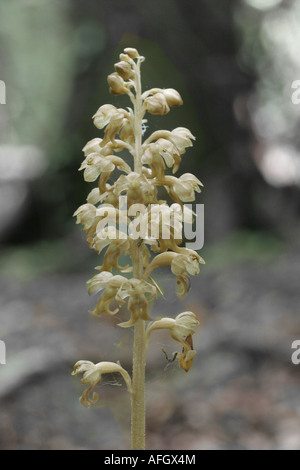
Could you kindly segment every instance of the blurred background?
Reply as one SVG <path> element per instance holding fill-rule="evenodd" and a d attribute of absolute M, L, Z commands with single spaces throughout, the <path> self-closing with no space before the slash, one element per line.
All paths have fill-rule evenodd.
<path fill-rule="evenodd" d="M 100 402 L 92 409 L 86 410 L 77 402 L 82 390 L 79 378 L 69 377 L 76 360 L 121 360 L 122 365 L 130 370 L 132 335 L 116 326 L 123 313 L 114 318 L 93 319 L 88 315 L 97 300 L 88 298 L 85 284 L 100 261 L 87 247 L 84 235 L 71 216 L 91 189 L 78 172 L 85 143 L 102 133 L 93 126 L 91 117 L 102 103 L 126 106 L 124 97 L 109 96 L 106 78 L 124 47 L 136 47 L 147 59 L 143 66 L 143 87 L 178 88 L 185 106 L 171 110 L 167 117 L 150 117 L 148 133 L 161 128 L 189 127 L 197 139 L 193 148 L 186 153 L 180 172 L 194 172 L 206 186 L 196 202 L 205 204 L 205 244 L 200 254 L 207 261 L 198 278 L 192 278 L 191 290 L 181 304 L 175 296 L 174 282 L 168 270 L 159 274 L 167 295 L 157 302 L 154 315 L 176 314 L 191 309 L 201 318 L 201 333 L 195 337 L 196 358 L 188 375 L 175 363 L 168 363 L 162 349 L 171 356 L 176 347 L 165 334 L 153 336 L 148 357 L 147 384 L 148 449 L 300 449 L 300 367 L 291 363 L 291 343 L 300 337 L 300 261 L 299 226 L 300 164 L 299 142 L 300 104 L 293 103 L 293 82 L 300 79 L 300 3 L 295 0 L 232 0 L 228 1 L 156 0 L 147 3 L 136 0 L 0 0 L 0 78 L 2 82 L 0 112 L 0 339 L 6 342 L 6 365 L 0 365 L 0 449 L 129 449 L 129 399 L 119 377 L 110 377 L 99 386 Z"/>

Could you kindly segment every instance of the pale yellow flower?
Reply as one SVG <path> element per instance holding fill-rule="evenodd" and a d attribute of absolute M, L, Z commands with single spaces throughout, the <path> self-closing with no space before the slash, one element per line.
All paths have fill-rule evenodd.
<path fill-rule="evenodd" d="M 128 282 L 126 277 L 119 275 L 114 275 L 110 272 L 104 271 L 94 276 L 87 283 L 88 292 L 91 294 L 98 293 L 103 290 L 102 294 L 96 306 L 91 313 L 94 315 L 99 316 L 104 313 L 108 315 L 114 315 L 120 310 L 117 307 L 114 311 L 110 309 L 110 305 L 115 299 L 116 294 L 124 282 Z M 124 303 L 125 302 L 121 302 L 121 305 L 119 302 L 119 307 Z"/>
<path fill-rule="evenodd" d="M 93 116 L 94 124 L 98 129 L 102 129 L 103 128 L 110 123 L 111 118 L 117 114 L 115 113 L 119 113 L 116 107 L 110 104 L 106 104 L 101 106 Z"/>
<path fill-rule="evenodd" d="M 123 283 L 120 288 L 116 295 L 116 300 L 120 303 L 129 296 L 128 308 L 131 313 L 131 317 L 129 321 L 118 324 L 123 327 L 129 327 L 133 325 L 140 319 L 148 321 L 150 320 L 148 309 L 149 300 L 155 298 L 157 294 L 156 288 L 152 285 L 145 281 L 133 278 Z"/>
<path fill-rule="evenodd" d="M 87 241 L 90 247 L 97 250 L 99 253 L 103 249 L 102 242 L 107 240 L 106 244 L 109 244 L 111 239 L 122 239 L 126 238 L 126 234 L 120 232 L 120 234 L 116 228 L 116 224 L 119 216 L 119 210 L 110 204 L 106 203 L 102 204 L 98 209 L 91 203 L 89 202 L 81 206 L 75 211 L 74 216 L 77 216 L 77 224 L 81 223 L 87 235 Z M 88 197 L 88 199 L 96 202 L 101 198 L 99 195 L 99 189 L 96 187 Z M 113 226 L 107 226 L 110 222 Z"/>
<path fill-rule="evenodd" d="M 120 95 L 126 93 L 127 89 L 126 91 L 125 84 L 123 78 L 118 74 L 120 73 L 112 73 L 107 77 L 107 81 L 109 85 L 109 90 L 111 94 L 116 95 Z"/>
<path fill-rule="evenodd" d="M 191 221 L 192 210 L 182 211 L 180 204 L 172 204 L 172 206 L 163 203 L 161 204 L 154 204 L 149 207 L 146 213 L 140 216 L 139 221 L 141 228 L 146 235 L 144 239 L 147 244 L 150 244 L 153 251 L 158 251 L 158 242 L 171 242 L 175 239 L 182 240 L 182 235 L 183 223 L 189 216 Z M 130 223 L 129 228 L 130 230 L 131 225 Z M 160 251 L 166 251 L 165 249 Z"/>
<path fill-rule="evenodd" d="M 175 89 L 169 88 L 168 89 L 164 89 L 162 90 L 165 97 L 169 106 L 179 106 L 183 104 L 183 101 L 179 93 Z"/>
<path fill-rule="evenodd" d="M 192 140 L 196 139 L 189 130 L 183 127 L 179 127 L 171 131 L 164 130 L 156 131 L 147 138 L 142 146 L 143 150 L 142 162 L 145 164 L 149 164 L 152 169 L 153 163 L 153 155 L 159 155 L 164 158 L 166 165 L 169 167 L 173 166 L 173 173 L 176 173 L 179 167 L 181 160 L 181 155 L 185 153 L 186 148 L 193 145 Z M 151 177 L 155 177 L 156 176 L 160 178 L 164 169 L 160 167 L 160 171 L 153 169 Z M 156 143 L 152 142 L 156 139 Z M 155 145 L 158 144 L 158 147 Z"/>
<path fill-rule="evenodd" d="M 124 51 L 124 53 L 130 57 L 131 59 L 135 59 L 139 57 L 139 53 L 138 53 L 137 49 L 133 48 L 125 48 Z"/>
<path fill-rule="evenodd" d="M 125 80 L 132 77 L 133 76 L 133 72 L 132 67 L 131 67 L 129 62 L 122 60 L 121 61 L 113 65 L 117 73 Z"/>
<path fill-rule="evenodd" d="M 151 142 L 160 138 L 167 139 L 171 141 L 176 147 L 180 154 L 184 153 L 186 148 L 193 146 L 192 140 L 195 140 L 195 138 L 189 129 L 182 127 L 178 127 L 171 131 L 165 130 L 159 130 L 152 133 L 144 142 L 143 147 L 147 146 Z"/>
<path fill-rule="evenodd" d="M 183 104 L 182 99 L 180 95 L 176 90 L 171 88 L 165 89 L 157 88 L 153 88 L 143 93 L 142 97 L 144 100 L 144 105 L 147 110 L 152 114 L 166 114 L 170 111 L 169 107 L 174 106 L 179 106 Z"/>
<path fill-rule="evenodd" d="M 129 208 L 133 204 L 139 204 L 157 203 L 156 196 L 157 191 L 155 187 L 146 177 L 135 172 L 132 172 L 128 175 L 121 175 L 116 182 L 114 186 L 114 191 L 117 196 L 127 192 L 127 203 Z"/>
<path fill-rule="evenodd" d="M 131 147 L 125 142 L 123 140 L 115 139 L 114 138 L 114 142 L 108 141 L 104 147 L 103 145 L 103 139 L 99 138 L 94 138 L 88 142 L 82 149 L 84 153 L 85 157 L 87 157 L 91 154 L 97 154 L 102 157 L 107 157 L 105 156 L 113 155 L 113 152 L 119 152 L 126 148 L 131 151 Z"/>
<path fill-rule="evenodd" d="M 77 217 L 77 224 L 81 223 L 86 234 L 87 242 L 90 248 L 94 248 L 93 244 L 93 240 L 96 233 L 97 224 L 101 219 L 101 217 L 97 216 L 97 209 L 92 203 L 88 203 L 81 206 L 77 209 L 73 215 Z"/>
<path fill-rule="evenodd" d="M 157 177 L 155 178 L 162 179 L 164 176 L 164 172 L 167 165 L 170 169 L 173 165 L 175 169 L 178 168 L 181 160 L 180 155 L 178 151 L 174 145 L 170 141 L 166 139 L 160 138 L 155 143 L 151 143 L 147 145 L 142 156 L 142 163 L 149 165 L 152 171 L 151 178 Z"/>
<path fill-rule="evenodd" d="M 83 225 L 85 230 L 90 228 L 94 223 L 96 215 L 96 207 L 92 204 L 88 203 L 83 205 L 82 205 L 74 212 L 73 216 L 77 217 L 76 223 L 79 224 L 79 223 Z"/>
<path fill-rule="evenodd" d="M 177 280 L 176 287 L 178 297 L 180 298 L 184 297 L 188 290 L 189 286 L 189 275 L 196 275 L 200 272 L 199 263 L 204 264 L 206 263 L 204 261 L 195 251 L 184 248 L 182 248 L 183 253 L 167 252 L 156 255 L 147 268 L 144 274 L 145 280 L 150 274 L 153 270 L 161 266 L 170 265 L 172 273 L 176 276 Z"/>
<path fill-rule="evenodd" d="M 124 143 L 128 143 L 131 146 L 135 145 L 134 144 L 134 131 L 131 120 L 130 122 L 128 119 L 123 125 L 119 133 L 119 136 L 122 142 L 124 147 Z M 129 146 L 128 149 L 133 155 L 133 147 L 131 150 Z"/>
<path fill-rule="evenodd" d="M 120 170 L 126 173 L 131 173 L 131 169 L 128 164 L 125 163 L 123 159 L 114 155 L 110 155 L 102 157 L 97 153 L 90 153 L 83 162 L 78 170 L 84 170 L 84 180 L 88 182 L 92 182 L 96 180 L 103 172 L 108 174 L 104 176 L 106 181 L 111 175 L 116 167 Z"/>
<path fill-rule="evenodd" d="M 111 286 L 117 286 L 115 287 L 119 288 L 121 284 L 127 280 L 128 279 L 123 276 L 118 275 L 114 275 L 110 272 L 109 272 L 104 271 L 99 273 L 94 276 L 88 281 L 87 282 L 88 293 L 90 294 L 97 293 L 103 289 L 109 282 Z"/>
<path fill-rule="evenodd" d="M 102 142 L 102 146 L 105 146 L 108 142 L 112 141 L 111 142 L 115 143 L 115 137 L 120 131 L 123 126 L 127 124 L 128 120 L 121 114 L 123 113 L 116 113 L 111 119 L 105 130 L 104 137 Z"/>
<path fill-rule="evenodd" d="M 172 261 L 171 266 L 171 271 L 177 277 L 176 288 L 177 294 L 179 298 L 183 298 L 186 294 L 189 288 L 189 275 L 198 275 L 200 271 L 199 263 L 204 264 L 204 260 L 195 252 L 192 250 L 185 249 L 186 254 L 182 253 L 178 254 Z"/>
<path fill-rule="evenodd" d="M 195 140 L 195 138 L 189 129 L 183 127 L 179 127 L 174 129 L 171 131 L 170 139 L 175 145 L 180 154 L 184 153 L 187 147 L 189 147 L 193 146 L 192 140 Z"/>
<path fill-rule="evenodd" d="M 156 144 L 157 151 L 161 157 L 163 157 L 164 160 L 167 166 L 167 167 L 171 168 L 174 164 L 178 165 L 180 162 L 180 157 L 179 153 L 177 149 L 174 145 L 173 143 L 166 139 L 161 138 L 156 141 L 155 146 Z"/>
<path fill-rule="evenodd" d="M 190 173 L 185 173 L 179 177 L 173 186 L 170 191 L 171 196 L 171 191 L 177 195 L 181 201 L 186 202 L 190 202 L 195 200 L 195 192 L 201 193 L 200 186 L 204 186 L 199 179 L 194 175 Z"/>
<path fill-rule="evenodd" d="M 150 114 L 157 115 L 163 115 L 167 114 L 170 110 L 167 100 L 165 96 L 162 92 L 158 92 L 153 95 L 146 98 L 144 104 L 146 109 Z"/>
<path fill-rule="evenodd" d="M 89 361 L 81 360 L 76 363 L 73 370 L 72 375 L 78 375 L 83 373 L 81 383 L 85 385 L 89 385 L 89 387 L 85 390 L 80 398 L 80 403 L 85 407 L 89 408 L 91 404 L 95 404 L 99 398 L 98 394 L 94 391 L 91 399 L 89 395 L 91 391 L 100 383 L 103 374 L 112 373 L 120 373 L 125 381 L 129 393 L 132 393 L 131 379 L 127 371 L 122 368 L 120 364 L 112 362 L 102 362 L 95 364 Z"/>
<path fill-rule="evenodd" d="M 107 172 L 112 173 L 115 167 L 110 158 L 108 157 L 102 157 L 96 153 L 90 153 L 87 157 L 82 163 L 78 171 L 84 170 L 84 180 L 87 182 L 91 182 L 95 181 L 102 172 Z"/>
<path fill-rule="evenodd" d="M 169 329 L 171 337 L 182 345 L 183 347 L 182 353 L 177 355 L 180 367 L 187 371 L 190 369 L 193 357 L 197 353 L 193 349 L 192 336 L 195 332 L 195 328 L 200 324 L 196 316 L 193 312 L 187 311 L 176 316 L 175 319 L 167 317 L 155 321 L 147 327 L 146 336 L 147 345 L 148 344 L 151 332 L 158 329 Z"/>
<path fill-rule="evenodd" d="M 200 186 L 204 186 L 201 182 L 194 174 L 186 173 L 177 178 L 173 176 L 168 175 L 163 177 L 158 183 L 164 185 L 169 192 L 170 195 L 175 202 L 191 202 L 195 200 L 195 192 L 201 193 Z"/>
<path fill-rule="evenodd" d="M 147 214 L 142 217 L 141 222 L 141 226 L 146 226 L 148 221 L 148 237 L 144 239 L 144 242 L 150 245 L 152 251 L 159 253 L 167 252 L 169 250 L 179 253 L 186 253 L 186 248 L 180 247 L 183 237 L 183 222 L 192 223 L 194 214 L 192 210 L 186 207 L 182 208 L 179 204 L 174 203 L 170 207 L 166 204 L 158 204 L 151 206 Z"/>
<path fill-rule="evenodd" d="M 103 249 L 108 246 L 105 253 L 104 258 L 103 265 L 96 268 L 104 271 L 112 271 L 113 268 L 123 272 L 130 272 L 132 269 L 131 265 L 121 266 L 118 264 L 118 260 L 121 255 L 128 255 L 131 244 L 131 240 L 124 233 L 120 233 L 115 227 L 108 227 L 98 232 L 94 240 L 93 246 L 99 255 Z"/>
<path fill-rule="evenodd" d="M 195 327 L 199 325 L 199 321 L 194 313 L 189 311 L 186 311 L 176 316 L 175 319 L 169 317 L 165 317 L 155 321 L 151 323 L 147 329 L 147 338 L 148 340 L 152 331 L 158 329 L 169 329 L 172 338 L 181 343 L 185 342 L 185 338 L 195 333 Z"/>
<path fill-rule="evenodd" d="M 101 106 L 93 117 L 94 123 L 95 126 L 100 129 L 106 127 L 104 137 L 101 142 L 101 147 L 105 147 L 111 141 L 115 146 L 116 144 L 115 137 L 120 131 L 123 126 L 127 124 L 130 116 L 129 112 L 121 108 L 117 108 L 112 105 L 107 104 L 102 106 Z"/>
<path fill-rule="evenodd" d="M 92 153 L 100 153 L 102 149 L 101 146 L 102 139 L 100 138 L 95 138 L 87 142 L 87 144 L 83 147 L 82 151 L 83 151 L 85 156 L 87 156 Z"/>
<path fill-rule="evenodd" d="M 100 194 L 99 188 L 96 187 L 91 190 L 87 197 L 87 202 L 94 205 L 98 204 L 102 199 L 103 197 L 104 196 Z"/>

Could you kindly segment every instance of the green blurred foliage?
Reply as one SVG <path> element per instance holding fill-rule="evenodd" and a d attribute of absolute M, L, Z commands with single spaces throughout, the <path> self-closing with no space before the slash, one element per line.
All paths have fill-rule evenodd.
<path fill-rule="evenodd" d="M 0 3 L 1 31 L 1 73 L 7 84 L 7 104 L 6 111 L 10 120 L 10 132 L 3 135 L 1 140 L 7 143 L 22 144 L 34 144 L 43 148 L 52 147 L 61 131 L 64 119 L 65 110 L 71 93 L 70 84 L 74 66 L 74 52 L 72 48 L 72 31 L 69 25 L 66 4 L 57 0 L 50 1 L 44 0 L 35 0 L 27 1 L 13 0 L 8 2 L 3 0 Z"/>

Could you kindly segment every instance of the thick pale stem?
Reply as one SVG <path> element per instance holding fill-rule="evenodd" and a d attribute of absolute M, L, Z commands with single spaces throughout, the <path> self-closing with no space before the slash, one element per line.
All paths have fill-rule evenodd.
<path fill-rule="evenodd" d="M 142 171 L 141 153 L 142 151 L 142 129 L 143 107 L 143 103 L 141 95 L 141 88 L 140 65 L 139 61 L 136 66 L 136 77 L 135 81 L 136 97 L 134 104 L 134 110 L 135 116 L 134 123 L 135 145 L 135 150 L 134 171 L 140 174 Z"/>
<path fill-rule="evenodd" d="M 140 319 L 135 325 L 134 330 L 133 368 L 132 381 L 132 386 L 133 390 L 132 397 L 131 422 L 131 441 L 132 449 L 145 449 L 145 321 Z"/>
<path fill-rule="evenodd" d="M 132 381 L 132 387 L 133 389 L 131 403 L 131 443 L 132 449 L 145 449 L 145 321 L 140 319 L 135 325 L 134 330 L 133 364 Z M 140 64 L 138 61 L 136 68 L 136 78 L 135 82 L 136 90 L 136 95 L 134 105 L 135 118 L 134 123 L 135 146 L 134 171 L 141 174 L 142 170 L 141 154 L 142 144 L 142 121 L 143 115 L 141 91 Z M 138 242 L 131 255 L 133 264 L 133 276 L 138 279 L 142 279 L 143 275 L 142 254 Z"/>

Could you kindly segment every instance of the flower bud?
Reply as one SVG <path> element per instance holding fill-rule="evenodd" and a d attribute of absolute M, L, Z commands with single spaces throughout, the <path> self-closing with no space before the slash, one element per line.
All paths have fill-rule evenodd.
<path fill-rule="evenodd" d="M 102 139 L 98 138 L 95 138 L 86 143 L 82 150 L 83 151 L 85 156 L 86 156 L 92 153 L 100 152 L 100 146 Z"/>
<path fill-rule="evenodd" d="M 134 64 L 134 62 L 127 54 L 121 53 L 119 57 L 120 59 L 120 61 L 124 61 L 132 65 Z"/>
<path fill-rule="evenodd" d="M 88 204 L 81 205 L 74 213 L 75 214 L 72 215 L 77 217 L 76 223 L 79 224 L 79 223 L 83 225 L 85 230 L 86 229 L 90 228 L 93 224 L 95 220 L 96 214 L 96 207 L 93 205 L 88 203 Z"/>
<path fill-rule="evenodd" d="M 115 115 L 117 111 L 116 107 L 110 104 L 106 104 L 101 106 L 93 116 L 94 124 L 98 129 L 102 129 L 103 128 L 110 122 L 111 118 Z M 100 144 L 104 142 L 102 138 L 100 143 Z"/>
<path fill-rule="evenodd" d="M 100 202 L 101 198 L 100 191 L 99 193 L 99 188 L 95 187 L 97 188 L 92 189 L 92 191 L 88 194 L 87 198 L 87 202 L 93 205 L 98 204 Z"/>
<path fill-rule="evenodd" d="M 125 54 L 127 54 L 130 58 L 134 59 L 138 57 L 139 57 L 139 55 L 138 51 L 134 48 L 125 48 L 124 50 Z"/>
<path fill-rule="evenodd" d="M 129 122 L 127 122 L 122 128 L 119 134 L 120 139 L 124 142 L 128 142 L 130 144 L 134 144 L 134 131 L 131 123 Z"/>
<path fill-rule="evenodd" d="M 152 96 L 151 96 L 145 100 L 146 106 L 146 108 L 150 114 L 157 115 L 166 115 L 170 110 L 169 106 L 168 105 L 167 100 L 164 94 L 159 92 Z"/>
<path fill-rule="evenodd" d="M 126 91 L 126 89 L 124 87 L 124 81 L 122 77 L 117 73 L 112 73 L 107 77 L 107 81 L 110 87 L 109 91 L 110 91 L 111 94 L 118 95 L 124 94 Z"/>
<path fill-rule="evenodd" d="M 180 95 L 175 89 L 169 88 L 170 89 L 165 89 L 164 88 L 163 93 L 169 106 L 179 106 L 183 104 L 183 101 Z"/>
<path fill-rule="evenodd" d="M 126 80 L 132 76 L 133 74 L 133 72 L 129 63 L 125 61 L 121 61 L 115 64 L 114 65 L 116 71 L 122 78 Z"/>

